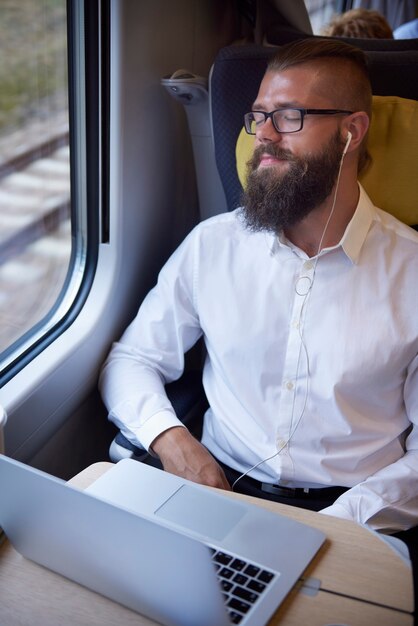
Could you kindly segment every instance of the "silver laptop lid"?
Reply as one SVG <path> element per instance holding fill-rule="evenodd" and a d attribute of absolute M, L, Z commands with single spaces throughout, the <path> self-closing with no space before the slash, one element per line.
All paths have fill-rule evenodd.
<path fill-rule="evenodd" d="M 0 454 L 0 525 L 15 548 L 24 556 L 60 574 L 106 596 L 167 626 L 225 626 L 229 623 L 208 548 L 197 541 L 80 491 L 58 479 Z"/>

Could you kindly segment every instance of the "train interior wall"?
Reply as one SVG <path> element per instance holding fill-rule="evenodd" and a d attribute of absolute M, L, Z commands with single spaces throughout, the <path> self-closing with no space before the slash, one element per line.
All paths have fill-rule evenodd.
<path fill-rule="evenodd" d="M 182 106 L 171 98 L 160 85 L 160 79 L 182 67 L 207 78 L 216 51 L 240 37 L 241 25 L 233 9 L 235 3 L 224 0 L 185 0 L 173 2 L 162 0 L 126 0 L 111 3 L 112 19 L 112 67 L 117 76 L 113 77 L 111 103 L 113 130 L 111 134 L 111 188 L 114 180 L 111 196 L 111 218 L 122 255 L 117 280 L 126 284 L 119 298 L 117 314 L 97 352 L 93 382 L 88 395 L 79 398 L 71 413 L 52 422 L 26 460 L 34 466 L 66 479 L 95 461 L 108 460 L 108 447 L 116 430 L 107 420 L 107 414 L 97 390 L 97 377 L 100 366 L 110 346 L 133 316 L 141 300 L 156 280 L 157 272 L 166 258 L 199 219 L 199 210 L 191 144 L 185 113 Z"/>

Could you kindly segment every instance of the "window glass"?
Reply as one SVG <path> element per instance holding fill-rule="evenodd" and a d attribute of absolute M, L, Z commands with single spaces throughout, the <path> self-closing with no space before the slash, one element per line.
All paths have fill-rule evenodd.
<path fill-rule="evenodd" d="M 330 20 L 337 12 L 337 2 L 334 0 L 305 0 L 305 4 L 308 12 L 314 34 L 320 34 L 321 28 L 330 21 Z"/>
<path fill-rule="evenodd" d="M 0 289 L 0 364 L 5 353 L 28 337 L 30 331 L 46 320 L 61 296 L 72 258 L 69 135 L 67 34 L 66 0 L 0 0 Z"/>

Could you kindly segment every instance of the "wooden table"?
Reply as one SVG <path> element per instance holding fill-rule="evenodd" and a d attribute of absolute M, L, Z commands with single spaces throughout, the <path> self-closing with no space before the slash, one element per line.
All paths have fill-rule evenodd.
<path fill-rule="evenodd" d="M 315 527 L 325 532 L 327 540 L 305 572 L 303 581 L 292 591 L 271 620 L 268 626 L 325 626 L 337 624 L 352 626 L 413 626 L 413 586 L 411 569 L 385 541 L 355 523 L 288 506 L 255 498 L 249 498 L 253 503 Z M 154 622 L 23 558 L 6 540 L 0 548 L 0 626 L 147 626 Z M 83 490 L 109 468 L 111 463 L 97 463 L 86 469 L 69 482 Z M 229 494 L 234 498 L 248 498 L 237 494 Z"/>

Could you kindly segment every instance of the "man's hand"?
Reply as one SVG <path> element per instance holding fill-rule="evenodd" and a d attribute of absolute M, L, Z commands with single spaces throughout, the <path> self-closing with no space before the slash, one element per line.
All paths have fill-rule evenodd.
<path fill-rule="evenodd" d="M 199 441 L 194 438 L 186 428 L 182 427 L 173 427 L 160 434 L 153 442 L 151 447 L 159 457 L 163 465 L 164 470 L 192 481 L 198 483 L 227 490 L 232 490 L 222 469 L 204 446 Z"/>

